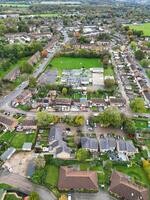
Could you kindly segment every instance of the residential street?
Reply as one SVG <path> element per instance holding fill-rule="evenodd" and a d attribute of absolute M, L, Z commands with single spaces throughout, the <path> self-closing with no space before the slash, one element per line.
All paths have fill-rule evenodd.
<path fill-rule="evenodd" d="M 47 189 L 41 186 L 35 184 L 28 180 L 27 178 L 20 176 L 19 175 L 10 173 L 11 174 L 1 175 L 0 178 L 0 183 L 3 183 L 11 185 L 26 193 L 30 193 L 32 191 L 36 191 L 39 195 L 41 199 L 42 200 L 56 200 L 56 197 Z"/>
<path fill-rule="evenodd" d="M 4 107 L 7 103 L 8 104 L 19 95 L 21 94 L 24 89 L 28 86 L 29 82 L 28 80 L 21 83 L 23 84 L 20 85 L 13 91 L 6 96 L 2 97 L 0 100 L 0 107 Z M 42 61 L 42 62 L 36 70 L 34 71 L 33 76 L 36 77 L 37 77 L 43 72 L 47 65 L 54 56 L 56 53 L 60 51 L 61 47 L 56 47 L 56 49 L 54 45 L 53 50 L 55 50 L 49 53 L 47 58 L 45 58 L 47 59 Z M 64 36 L 64 43 L 68 42 L 69 40 L 68 36 L 66 32 L 67 31 L 63 31 L 62 33 Z"/>

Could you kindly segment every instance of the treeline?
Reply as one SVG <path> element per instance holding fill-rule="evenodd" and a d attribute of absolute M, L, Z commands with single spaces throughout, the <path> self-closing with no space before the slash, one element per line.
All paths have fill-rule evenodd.
<path fill-rule="evenodd" d="M 7 70 L 10 65 L 15 63 L 20 59 L 26 57 L 31 56 L 38 51 L 41 51 L 43 47 L 44 43 L 43 42 L 35 41 L 30 44 L 26 45 L 20 44 L 11 44 L 6 45 L 0 44 L 0 57 L 1 61 L 0 65 L 0 69 L 5 71 L 6 70 Z"/>

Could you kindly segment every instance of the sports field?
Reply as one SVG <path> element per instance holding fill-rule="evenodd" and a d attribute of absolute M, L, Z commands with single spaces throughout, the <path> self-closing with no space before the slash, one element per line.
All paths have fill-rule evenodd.
<path fill-rule="evenodd" d="M 129 25 L 130 29 L 138 30 L 142 30 L 144 34 L 144 36 L 150 36 L 150 23 L 142 23 L 144 24 L 133 25 Z"/>
<path fill-rule="evenodd" d="M 64 70 L 64 69 L 68 70 L 69 69 L 79 69 L 83 67 L 88 68 L 102 67 L 102 63 L 101 63 L 100 59 L 96 58 L 82 58 L 66 57 L 56 57 L 58 58 L 54 58 L 51 63 L 53 69 L 56 68 L 60 71 Z"/>

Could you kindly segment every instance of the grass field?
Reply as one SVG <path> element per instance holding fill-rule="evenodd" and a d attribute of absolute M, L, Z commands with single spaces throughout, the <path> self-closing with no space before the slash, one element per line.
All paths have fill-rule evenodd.
<path fill-rule="evenodd" d="M 36 135 L 36 133 L 29 134 L 21 133 L 16 133 L 11 142 L 11 146 L 12 146 L 19 149 L 22 148 L 23 144 L 26 142 L 30 142 L 34 143 Z"/>
<path fill-rule="evenodd" d="M 136 128 L 139 130 L 145 129 L 148 128 L 148 121 L 147 120 L 143 120 L 137 119 L 135 120 L 134 120 Z"/>
<path fill-rule="evenodd" d="M 46 183 L 53 186 L 57 186 L 59 173 L 59 168 L 56 166 L 52 165 L 48 165 L 47 167 L 46 165 L 46 174 L 45 183 Z"/>
<path fill-rule="evenodd" d="M 144 34 L 144 36 L 150 36 L 150 23 L 144 23 L 140 25 L 129 25 L 130 29 L 138 30 L 142 30 Z"/>
<path fill-rule="evenodd" d="M 65 57 L 56 57 L 58 58 L 54 58 L 51 63 L 52 65 L 52 69 L 56 68 L 60 71 L 64 70 L 64 69 L 68 70 L 69 69 L 79 69 L 83 67 L 87 68 L 98 67 L 102 67 L 102 63 L 101 63 L 100 59 L 96 58 L 81 58 Z"/>

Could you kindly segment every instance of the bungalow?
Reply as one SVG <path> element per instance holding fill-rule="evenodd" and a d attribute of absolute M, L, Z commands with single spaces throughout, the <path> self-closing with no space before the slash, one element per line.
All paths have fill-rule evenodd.
<path fill-rule="evenodd" d="M 98 191 L 98 182 L 97 173 L 92 171 L 79 171 L 75 170 L 72 168 L 67 167 L 63 166 L 60 167 L 60 168 L 58 184 L 58 189 L 61 190 L 72 190 L 70 189 L 77 190 L 83 190 L 94 191 Z"/>
<path fill-rule="evenodd" d="M 24 104 L 28 102 L 29 102 L 32 97 L 32 94 L 30 90 L 24 90 L 22 94 L 21 94 L 17 97 L 16 98 L 12 103 L 13 104 Z"/>
<path fill-rule="evenodd" d="M 81 147 L 91 152 L 98 152 L 98 142 L 96 138 L 94 138 L 82 137 L 81 140 Z"/>
<path fill-rule="evenodd" d="M 147 188 L 140 186 L 136 184 L 131 181 L 130 177 L 127 176 L 122 173 L 115 171 L 114 171 L 111 176 L 111 184 L 109 190 L 112 194 L 122 199 L 131 200 L 149 200 L 149 192 Z"/>
<path fill-rule="evenodd" d="M 110 138 L 106 137 L 108 138 L 100 138 L 99 141 L 100 152 L 103 153 L 109 151 L 114 151 L 116 147 L 116 140 L 114 138 Z"/>
<path fill-rule="evenodd" d="M 2 125 L 7 129 L 11 131 L 12 131 L 16 128 L 18 123 L 16 119 L 12 118 L 9 117 L 4 115 L 0 114 L 0 124 Z"/>
<path fill-rule="evenodd" d="M 137 153 L 138 153 L 138 149 L 136 148 L 135 147 L 132 141 L 130 141 L 118 140 L 117 143 L 117 149 L 118 153 L 123 153 L 127 155 L 127 156 L 131 156 Z"/>

